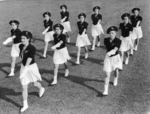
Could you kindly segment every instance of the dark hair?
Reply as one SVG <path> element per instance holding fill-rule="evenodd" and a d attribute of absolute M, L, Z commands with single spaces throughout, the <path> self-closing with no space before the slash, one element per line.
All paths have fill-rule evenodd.
<path fill-rule="evenodd" d="M 22 31 L 21 36 L 25 36 L 28 40 L 29 38 L 29 44 L 31 41 L 32 37 L 32 33 L 28 31 Z"/>
<path fill-rule="evenodd" d="M 11 20 L 9 23 L 11 26 L 13 22 L 14 23 L 18 26 L 20 25 L 18 24 L 20 24 L 18 20 Z"/>
<path fill-rule="evenodd" d="M 67 11 L 67 6 L 65 5 L 61 5 L 60 8 L 61 9 L 64 7 Z"/>
<path fill-rule="evenodd" d="M 124 20 L 124 17 L 128 17 L 130 20 L 130 14 L 128 13 L 124 13 L 121 17 L 122 20 Z"/>
<path fill-rule="evenodd" d="M 100 10 L 101 8 L 99 6 L 95 6 L 93 9 L 94 12 L 96 9 Z"/>
<path fill-rule="evenodd" d="M 46 14 L 47 15 L 50 17 L 51 17 L 51 13 L 49 12 L 44 12 L 43 15 L 44 18 Z"/>
<path fill-rule="evenodd" d="M 107 29 L 107 34 L 111 33 L 109 32 L 112 31 L 116 31 L 117 33 L 118 29 L 116 26 L 112 26 Z"/>
<path fill-rule="evenodd" d="M 139 13 L 140 12 L 140 8 L 133 8 L 132 11 L 133 14 L 136 9 Z"/>
<path fill-rule="evenodd" d="M 85 19 L 86 18 L 86 14 L 84 13 L 80 13 L 78 16 L 79 20 L 82 15 Z"/>
<path fill-rule="evenodd" d="M 57 27 L 59 27 L 63 32 L 64 26 L 60 24 L 55 24 L 53 27 L 54 31 L 56 28 Z"/>

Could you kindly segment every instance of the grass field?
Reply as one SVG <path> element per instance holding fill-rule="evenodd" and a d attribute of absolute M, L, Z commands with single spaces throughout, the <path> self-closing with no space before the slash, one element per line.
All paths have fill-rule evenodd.
<path fill-rule="evenodd" d="M 35 45 L 37 49 L 36 60 L 43 78 L 42 85 L 46 88 L 46 92 L 43 98 L 38 98 L 38 90 L 31 85 L 29 89 L 29 109 L 23 114 L 150 114 L 150 66 L 150 40 L 149 36 L 150 30 L 150 0 L 79 0 L 8 0 L 0 2 L 0 45 L 10 34 L 10 27 L 8 23 L 11 19 L 16 19 L 20 21 L 20 30 L 28 30 L 32 32 L 34 36 L 33 44 Z M 142 29 L 143 27 L 144 37 L 141 41 L 138 52 L 137 52 L 130 58 L 130 62 L 128 66 L 124 66 L 124 70 L 120 73 L 119 84 L 117 87 L 110 86 L 109 96 L 105 97 L 101 97 L 101 93 L 103 92 L 103 87 L 105 74 L 103 71 L 103 62 L 105 55 L 105 49 L 103 45 L 94 52 L 90 52 L 89 59 L 87 60 L 82 59 L 81 65 L 75 65 L 77 48 L 75 46 L 76 39 L 78 32 L 76 24 L 78 13 L 83 12 L 87 13 L 87 21 L 89 24 L 88 31 L 90 40 L 92 40 L 91 33 L 91 20 L 92 8 L 97 5 L 101 6 L 101 13 L 103 16 L 103 20 L 102 24 L 105 31 L 109 26 L 114 25 L 118 26 L 121 21 L 120 17 L 123 13 L 127 12 L 131 13 L 131 9 L 138 6 L 141 10 L 141 14 L 143 17 Z M 70 75 L 66 79 L 64 76 L 64 67 L 60 66 L 58 85 L 50 87 L 47 85 L 52 81 L 53 75 L 53 63 L 52 58 L 53 52 L 49 46 L 48 59 L 42 59 L 43 49 L 44 45 L 42 33 L 44 29 L 43 24 L 43 20 L 42 13 L 49 10 L 52 14 L 52 20 L 56 23 L 60 22 L 59 6 L 62 4 L 66 4 L 70 13 L 70 20 L 72 29 L 71 38 L 71 43 L 67 45 L 70 54 L 72 58 L 69 63 L 70 71 Z M 19 78 L 20 60 L 18 59 L 16 67 L 16 76 L 12 78 L 4 78 L 9 74 L 10 66 L 10 55 L 11 45 L 5 47 L 1 45 L 0 52 L 0 114 L 19 114 L 19 110 L 22 105 L 21 84 L 20 86 Z M 105 37 L 108 35 L 104 34 L 102 40 Z"/>

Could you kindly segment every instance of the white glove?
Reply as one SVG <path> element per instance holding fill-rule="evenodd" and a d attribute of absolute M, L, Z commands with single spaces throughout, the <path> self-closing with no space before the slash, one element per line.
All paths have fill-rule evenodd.
<path fill-rule="evenodd" d="M 21 74 L 20 75 L 20 79 L 24 77 L 25 77 L 26 74 L 29 68 L 27 67 L 29 66 L 25 66 Z"/>
<path fill-rule="evenodd" d="M 106 55 L 110 56 L 115 54 L 117 52 L 114 50 L 112 50 L 106 53 L 108 54 Z"/>
<path fill-rule="evenodd" d="M 46 31 L 43 31 L 42 34 L 45 35 L 46 33 Z"/>
<path fill-rule="evenodd" d="M 7 45 L 9 43 L 13 41 L 12 37 L 10 37 L 6 39 L 3 43 L 3 45 Z"/>
<path fill-rule="evenodd" d="M 50 48 L 52 49 L 53 50 L 54 50 L 62 44 L 58 43 Z"/>

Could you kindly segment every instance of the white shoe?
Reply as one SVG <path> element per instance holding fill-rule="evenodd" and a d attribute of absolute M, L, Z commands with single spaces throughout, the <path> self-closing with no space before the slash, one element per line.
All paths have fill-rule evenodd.
<path fill-rule="evenodd" d="M 85 53 L 85 59 L 89 58 L 88 57 L 88 53 Z"/>
<path fill-rule="evenodd" d="M 67 42 L 70 43 L 70 38 L 68 38 Z"/>
<path fill-rule="evenodd" d="M 27 110 L 28 109 L 28 105 L 27 104 L 25 105 L 21 108 L 20 112 L 23 112 Z"/>
<path fill-rule="evenodd" d="M 42 87 L 39 92 L 39 96 L 40 98 L 44 95 L 45 91 L 45 88 Z"/>
<path fill-rule="evenodd" d="M 51 85 L 56 85 L 57 83 L 57 79 L 54 78 L 53 83 L 52 81 Z"/>
<path fill-rule="evenodd" d="M 94 48 L 90 49 L 93 51 L 96 49 Z"/>
<path fill-rule="evenodd" d="M 103 91 L 103 95 L 106 96 L 108 95 L 108 92 L 105 91 L 104 93 Z"/>
<path fill-rule="evenodd" d="M 127 65 L 129 63 L 129 59 L 126 59 L 125 64 Z"/>
<path fill-rule="evenodd" d="M 116 78 L 115 77 L 113 85 L 116 86 L 118 85 L 118 79 Z"/>
<path fill-rule="evenodd" d="M 80 64 L 80 62 L 78 61 L 76 61 L 76 64 Z"/>
<path fill-rule="evenodd" d="M 97 45 L 98 48 L 100 46 L 100 42 L 98 42 Z"/>
<path fill-rule="evenodd" d="M 43 55 L 43 58 L 46 58 L 46 55 Z"/>
<path fill-rule="evenodd" d="M 14 73 L 12 72 L 7 76 L 12 77 L 14 76 Z"/>
<path fill-rule="evenodd" d="M 137 50 L 138 46 L 136 45 L 134 49 L 136 52 Z"/>
<path fill-rule="evenodd" d="M 69 74 L 69 70 L 67 68 L 65 71 L 65 76 L 66 78 Z"/>

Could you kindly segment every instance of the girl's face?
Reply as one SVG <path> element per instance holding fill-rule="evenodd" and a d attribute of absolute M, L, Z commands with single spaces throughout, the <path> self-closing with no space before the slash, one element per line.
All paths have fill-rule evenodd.
<path fill-rule="evenodd" d="M 129 22 L 129 18 L 128 17 L 124 17 L 124 22 L 127 24 Z"/>
<path fill-rule="evenodd" d="M 116 37 L 116 32 L 114 31 L 110 31 L 109 35 L 110 33 L 110 38 L 113 39 Z"/>
<path fill-rule="evenodd" d="M 85 21 L 85 17 L 84 16 L 80 16 L 80 21 L 83 22 Z"/>
<path fill-rule="evenodd" d="M 45 20 L 47 20 L 47 22 L 50 18 L 50 16 L 49 15 L 45 15 Z"/>
<path fill-rule="evenodd" d="M 99 9 L 95 9 L 95 13 L 98 14 L 99 13 Z"/>
<path fill-rule="evenodd" d="M 135 16 L 138 16 L 139 12 L 138 10 L 135 10 L 134 13 Z"/>
<path fill-rule="evenodd" d="M 28 40 L 25 36 L 21 36 L 21 38 L 22 44 L 27 45 L 29 42 L 29 38 Z"/>
<path fill-rule="evenodd" d="M 55 30 L 56 34 L 59 34 L 57 35 L 61 34 L 62 30 L 58 27 L 56 27 Z"/>
<path fill-rule="evenodd" d="M 11 24 L 11 25 L 14 30 L 16 30 L 18 27 L 18 25 L 14 23 Z"/>
<path fill-rule="evenodd" d="M 65 12 L 66 10 L 66 8 L 64 7 L 62 7 L 62 11 Z"/>

